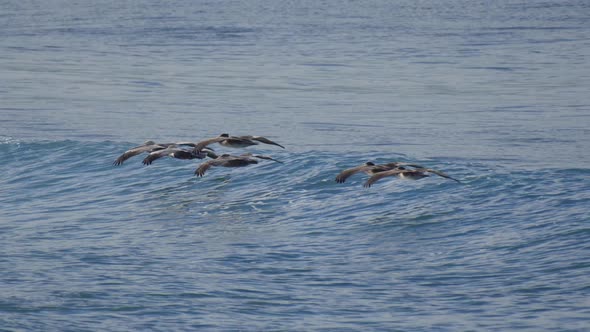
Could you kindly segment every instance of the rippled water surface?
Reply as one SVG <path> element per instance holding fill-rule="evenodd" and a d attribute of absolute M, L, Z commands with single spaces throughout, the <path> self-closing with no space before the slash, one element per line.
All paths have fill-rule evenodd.
<path fill-rule="evenodd" d="M 0 320 L 0 331 L 191 331 L 195 330 L 456 331 L 478 330 L 585 331 L 590 325 L 590 156 L 590 61 L 590 7 L 586 1 L 295 1 L 118 1 L 78 2 L 50 1 L 4 1 L 0 15 Z M 284 145 L 287 149 L 261 144 L 247 150 L 273 156 L 284 164 L 264 160 L 245 168 L 212 168 L 201 178 L 192 174 L 202 161 L 165 158 L 145 167 L 139 155 L 116 167 L 111 164 L 122 152 L 149 139 L 160 141 L 197 141 L 225 132 L 237 135 L 263 135 Z M 338 171 L 367 162 L 406 161 L 445 171 L 462 183 L 434 176 L 417 181 L 384 179 L 364 189 L 365 174 L 358 174 L 339 185 L 333 180 Z M 212 145 L 220 153 L 238 151 Z"/>

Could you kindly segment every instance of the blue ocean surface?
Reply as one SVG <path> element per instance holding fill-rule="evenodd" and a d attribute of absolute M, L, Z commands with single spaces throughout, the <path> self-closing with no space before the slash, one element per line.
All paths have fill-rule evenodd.
<path fill-rule="evenodd" d="M 590 317 L 590 4 L 585 0 L 543 1 L 382 0 L 336 1 L 136 1 L 7 1 L 1 2 L 0 23 L 0 331 L 589 331 Z M 212 145 L 217 153 L 252 153 L 269 155 L 285 163 L 264 160 L 244 168 L 213 167 L 201 178 L 193 174 L 202 161 L 164 158 L 144 167 L 141 154 L 116 167 L 113 163 L 121 153 L 147 140 L 195 142 L 221 134 L 266 136 L 286 147 L 261 144 L 241 150 Z M 367 162 L 414 162 L 459 178 L 461 184 L 435 175 L 416 181 L 387 177 L 364 189 L 366 174 L 356 174 L 340 185 L 333 180 L 340 171 Z"/>

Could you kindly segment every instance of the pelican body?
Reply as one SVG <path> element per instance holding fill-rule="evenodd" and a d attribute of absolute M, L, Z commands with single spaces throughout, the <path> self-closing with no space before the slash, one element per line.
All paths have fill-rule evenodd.
<path fill-rule="evenodd" d="M 224 133 L 218 136 L 204 140 L 196 144 L 195 149 L 199 150 L 204 148 L 212 144 L 217 143 L 221 145 L 226 147 L 239 148 L 243 148 L 259 144 L 259 142 L 266 144 L 275 145 L 280 147 L 284 149 L 285 148 L 281 145 L 264 137 L 258 136 L 231 136 L 226 133 Z"/>
<path fill-rule="evenodd" d="M 335 181 L 338 183 L 345 183 L 346 179 L 353 175 L 357 173 L 363 172 L 369 175 L 373 175 L 381 172 L 399 168 L 404 169 L 403 166 L 406 166 L 419 168 L 423 168 L 422 166 L 415 164 L 400 162 L 395 162 L 384 164 L 375 164 L 372 162 L 367 162 L 363 164 L 352 168 L 350 168 L 345 170 L 341 172 L 336 176 Z"/>
<path fill-rule="evenodd" d="M 203 163 L 195 170 L 195 175 L 202 177 L 209 168 L 218 166 L 225 167 L 242 167 L 247 166 L 252 164 L 256 164 L 259 162 L 255 158 L 259 159 L 270 160 L 280 163 L 283 163 L 280 161 L 272 158 L 268 156 L 260 155 L 254 155 L 250 153 L 246 153 L 238 156 L 224 154 L 216 158 Z"/>

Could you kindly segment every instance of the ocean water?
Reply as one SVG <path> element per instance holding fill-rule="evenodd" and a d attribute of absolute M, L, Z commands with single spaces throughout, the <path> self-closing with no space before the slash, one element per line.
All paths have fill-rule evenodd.
<path fill-rule="evenodd" d="M 463 1 L 457 0 L 253 1 L 21 1 L 2 1 L 0 22 L 0 331 L 588 331 L 590 326 L 590 62 L 590 6 L 587 1 Z M 116 167 L 111 164 L 122 152 L 149 139 L 160 141 L 198 141 L 225 132 L 236 135 L 262 135 L 281 143 L 286 149 L 260 144 L 247 151 L 271 155 L 285 164 L 268 161 L 240 169 L 212 168 L 201 179 L 192 174 L 201 162 L 166 158 L 144 167 L 139 155 Z M 337 173 L 365 162 L 417 162 L 462 180 L 460 184 L 434 175 L 416 182 L 390 178 L 364 189 L 365 174 L 355 175 L 342 185 L 333 181 Z M 238 152 L 214 145 L 217 152 Z"/>

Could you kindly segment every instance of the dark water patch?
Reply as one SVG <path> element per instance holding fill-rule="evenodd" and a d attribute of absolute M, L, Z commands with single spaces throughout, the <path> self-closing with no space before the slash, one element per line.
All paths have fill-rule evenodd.
<path fill-rule="evenodd" d="M 542 31 L 546 31 L 573 30 L 577 30 L 577 28 L 572 26 L 510 26 L 506 27 L 497 27 L 483 28 L 498 31 L 510 31 L 517 30 L 515 31 L 526 30 L 531 30 L 535 31 L 539 30 Z"/>
<path fill-rule="evenodd" d="M 497 71 L 510 72 L 517 70 L 523 69 L 525 68 L 511 67 L 466 67 L 466 69 L 476 69 Z"/>
<path fill-rule="evenodd" d="M 415 61 L 414 64 L 434 65 L 456 65 L 456 62 L 448 61 Z"/>
<path fill-rule="evenodd" d="M 350 67 L 349 65 L 340 63 L 302 63 L 300 64 L 304 66 L 319 67 Z"/>
<path fill-rule="evenodd" d="M 336 128 L 341 127 L 372 127 L 376 128 L 381 127 L 383 127 L 379 125 L 359 124 L 349 124 L 341 123 L 321 122 L 304 122 L 301 124 L 317 127 L 321 127 L 323 126 L 328 127 L 332 127 Z"/>
<path fill-rule="evenodd" d="M 164 86 L 163 84 L 159 82 L 145 81 L 130 81 L 130 83 L 138 85 L 140 85 L 148 87 L 160 87 Z"/>

